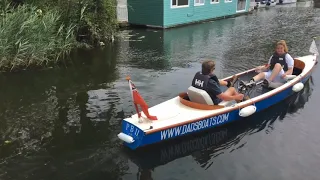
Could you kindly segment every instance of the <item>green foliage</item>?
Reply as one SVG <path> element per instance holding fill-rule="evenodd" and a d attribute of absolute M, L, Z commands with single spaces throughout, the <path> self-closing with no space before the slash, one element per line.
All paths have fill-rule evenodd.
<path fill-rule="evenodd" d="M 107 41 L 114 34 L 117 29 L 116 4 L 116 0 L 58 0 L 54 1 L 50 0 L 25 0 L 24 4 L 32 4 L 42 8 L 40 9 L 55 9 L 60 12 L 61 16 L 61 22 L 68 25 L 71 24 L 75 24 L 77 39 L 78 41 L 87 43 L 90 45 L 97 45 L 101 41 Z"/>
<path fill-rule="evenodd" d="M 65 26 L 59 22 L 59 12 L 55 10 L 49 10 L 44 12 L 36 7 L 26 5 L 13 8 L 8 5 L 1 7 L 0 15 L 0 69 L 11 69 L 33 66 L 45 65 L 49 63 L 55 63 L 65 55 L 69 53 L 71 49 L 75 47 L 76 41 L 73 33 L 75 28 L 72 24 Z"/>
<path fill-rule="evenodd" d="M 67 55 L 71 50 L 79 45 L 90 46 L 94 46 L 99 45 L 101 41 L 105 42 L 111 38 L 117 29 L 116 6 L 116 0 L 1 0 L 0 5 L 0 69 L 10 69 L 23 68 L 31 66 L 41 66 L 50 63 L 56 63 Z"/>

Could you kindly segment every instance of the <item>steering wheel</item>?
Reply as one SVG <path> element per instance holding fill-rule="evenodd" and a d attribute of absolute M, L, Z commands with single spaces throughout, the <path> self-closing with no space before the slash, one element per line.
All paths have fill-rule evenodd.
<path fill-rule="evenodd" d="M 250 93 L 251 95 L 252 90 L 255 89 L 256 85 L 255 83 L 246 83 L 242 80 L 238 80 L 240 81 L 236 80 L 239 82 L 237 84 L 237 88 L 236 88 L 238 92 L 244 94 L 245 96 L 247 95 L 248 97 Z M 239 77 L 238 79 L 240 79 Z"/>

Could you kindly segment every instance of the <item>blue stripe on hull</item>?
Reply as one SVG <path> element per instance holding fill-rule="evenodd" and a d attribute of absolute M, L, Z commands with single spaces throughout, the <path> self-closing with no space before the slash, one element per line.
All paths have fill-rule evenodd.
<path fill-rule="evenodd" d="M 183 136 L 186 135 L 200 131 L 219 126 L 224 124 L 229 123 L 237 119 L 239 111 L 240 110 L 234 110 L 234 111 L 209 118 L 201 120 L 191 123 L 160 131 L 156 132 L 152 134 L 148 134 L 143 140 L 142 145 L 143 146 L 157 142 L 158 142 L 174 138 L 179 136 Z"/>
<path fill-rule="evenodd" d="M 141 129 L 134 125 L 124 120 L 122 122 L 122 132 L 129 136 L 133 137 L 134 141 L 133 143 L 128 143 L 124 142 L 125 145 L 132 149 L 135 149 L 141 146 L 142 142 L 145 137 L 145 135 L 143 131 Z"/>
<path fill-rule="evenodd" d="M 176 137 L 182 136 L 218 126 L 243 118 L 239 116 L 239 110 L 235 110 L 230 112 L 195 122 L 180 126 L 160 131 L 150 134 L 146 135 L 142 130 L 137 127 L 126 121 L 122 121 L 122 132 L 134 138 L 136 142 L 130 143 L 132 144 L 123 143 L 130 148 L 133 149 L 144 146 L 175 138 Z M 255 103 L 256 109 L 257 107 L 256 113 L 263 110 L 283 100 L 294 93 L 291 86 L 285 90 L 281 92 L 263 100 L 259 102 Z M 301 80 L 304 84 L 310 76 L 310 74 Z"/>

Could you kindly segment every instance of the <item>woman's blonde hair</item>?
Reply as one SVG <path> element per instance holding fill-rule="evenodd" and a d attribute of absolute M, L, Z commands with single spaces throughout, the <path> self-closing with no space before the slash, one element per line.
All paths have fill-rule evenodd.
<path fill-rule="evenodd" d="M 280 40 L 279 42 L 278 40 L 276 47 L 279 45 L 282 45 L 284 47 L 284 51 L 287 53 L 288 52 L 288 48 L 286 44 L 285 40 Z"/>

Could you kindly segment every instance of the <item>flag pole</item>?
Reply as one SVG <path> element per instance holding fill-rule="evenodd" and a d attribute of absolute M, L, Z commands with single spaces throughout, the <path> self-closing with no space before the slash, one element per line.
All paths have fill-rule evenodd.
<path fill-rule="evenodd" d="M 313 37 L 313 39 L 309 49 L 309 53 L 310 52 L 317 56 L 319 55 L 319 52 L 317 46 L 315 42 L 315 39 L 317 39 L 317 37 Z"/>
<path fill-rule="evenodd" d="M 131 80 L 130 76 L 127 76 L 126 79 L 128 81 L 132 97 L 132 100 L 134 104 L 136 111 L 138 115 L 139 122 L 141 123 L 141 119 L 139 119 L 143 116 L 141 116 L 141 112 L 139 111 L 138 104 L 139 104 L 141 108 L 143 113 L 147 116 L 148 119 L 153 120 L 157 120 L 157 117 L 155 116 L 150 115 L 148 110 L 148 106 L 147 104 L 139 93 L 137 89 Z"/>
<path fill-rule="evenodd" d="M 126 80 L 128 81 L 129 86 L 132 99 L 133 103 L 134 103 L 135 109 L 138 115 L 139 123 L 143 122 L 141 120 L 141 114 L 139 110 L 138 105 L 135 103 L 133 93 L 133 88 L 131 84 L 131 80 L 130 76 L 126 76 Z"/>

